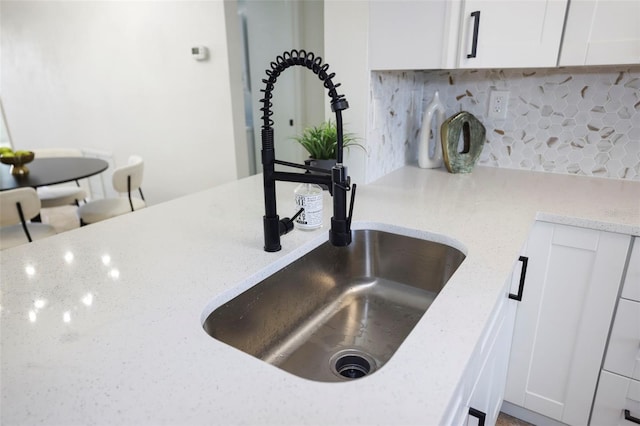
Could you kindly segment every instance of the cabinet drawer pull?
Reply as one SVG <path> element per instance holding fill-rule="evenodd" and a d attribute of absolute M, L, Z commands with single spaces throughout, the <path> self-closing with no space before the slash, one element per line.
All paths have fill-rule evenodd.
<path fill-rule="evenodd" d="M 518 260 L 522 262 L 522 267 L 520 277 L 518 290 L 518 294 L 509 293 L 509 298 L 517 301 L 521 301 L 522 299 L 525 280 L 528 262 L 528 257 L 520 256 Z"/>
<path fill-rule="evenodd" d="M 630 410 L 626 409 L 624 411 L 624 416 L 625 420 L 627 420 L 637 424 L 640 424 L 640 418 L 635 417 L 631 415 Z"/>
<path fill-rule="evenodd" d="M 485 426 L 485 422 L 486 414 L 483 412 L 474 408 L 470 407 L 469 410 L 469 415 L 475 417 L 479 420 L 478 425 L 479 426 Z"/>
<path fill-rule="evenodd" d="M 480 15 L 480 11 L 475 11 L 471 13 L 471 15 L 474 19 L 473 39 L 471 53 L 467 55 L 467 58 L 476 58 L 477 48 L 478 35 L 479 29 Z"/>

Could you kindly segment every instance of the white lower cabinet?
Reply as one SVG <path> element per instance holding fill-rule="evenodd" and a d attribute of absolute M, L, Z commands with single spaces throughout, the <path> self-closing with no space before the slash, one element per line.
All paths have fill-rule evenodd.
<path fill-rule="evenodd" d="M 635 424 L 640 424 L 640 381 L 635 380 L 606 371 L 603 371 L 601 375 L 591 421 L 590 425 L 599 426 L 631 426 Z"/>
<path fill-rule="evenodd" d="M 570 425 L 584 425 L 588 423 L 615 306 L 617 301 L 631 236 L 536 221 L 529 238 L 526 253 L 529 260 L 523 298 L 517 309 L 505 396 L 505 401 Z"/>
<path fill-rule="evenodd" d="M 495 323 L 491 328 L 492 332 L 487 336 L 487 355 L 483 360 L 476 380 L 466 405 L 468 412 L 467 425 L 495 425 L 503 401 L 509 355 L 509 350 L 513 328 L 513 321 L 515 313 L 515 302 L 505 298 L 505 301 L 495 317 Z"/>
<path fill-rule="evenodd" d="M 640 237 L 635 237 L 634 243 L 630 257 L 625 279 L 625 284 L 621 296 L 623 298 L 640 302 Z"/>
<path fill-rule="evenodd" d="M 449 416 L 442 420 L 441 424 L 459 426 L 494 425 L 498 417 L 504 396 L 504 389 L 506 380 L 509 355 L 517 302 L 508 298 L 509 288 L 513 288 L 511 280 L 504 285 L 503 296 L 496 306 L 480 339 L 469 364 L 447 411 Z M 514 273 L 519 277 L 520 269 L 515 267 Z"/>
<path fill-rule="evenodd" d="M 609 341 L 604 367 L 605 370 L 628 377 L 635 380 L 640 380 L 640 302 L 623 299 L 620 299 L 618 306 L 614 323 Z"/>
<path fill-rule="evenodd" d="M 623 287 L 617 308 L 606 353 L 606 357 L 600 377 L 590 425 L 596 426 L 605 425 L 627 425 L 640 424 L 640 269 L 640 238 L 635 238 Z"/>

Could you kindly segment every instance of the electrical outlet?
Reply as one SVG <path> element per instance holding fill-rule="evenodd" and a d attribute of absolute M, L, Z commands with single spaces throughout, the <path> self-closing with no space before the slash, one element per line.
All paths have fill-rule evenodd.
<path fill-rule="evenodd" d="M 501 91 L 495 90 L 491 92 L 490 96 L 488 114 L 488 118 L 501 119 L 505 119 L 507 114 L 507 110 L 509 95 L 509 91 Z"/>

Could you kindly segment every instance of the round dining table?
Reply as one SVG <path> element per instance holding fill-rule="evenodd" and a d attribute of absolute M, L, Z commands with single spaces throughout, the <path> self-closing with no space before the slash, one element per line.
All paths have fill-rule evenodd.
<path fill-rule="evenodd" d="M 34 188 L 68 182 L 89 177 L 100 173 L 107 169 L 108 165 L 107 161 L 101 159 L 85 157 L 53 157 L 49 158 L 37 158 L 26 165 L 30 171 L 26 176 L 15 176 L 10 173 L 11 165 L 0 164 L 0 191 L 10 190 L 22 187 L 32 187 Z"/>

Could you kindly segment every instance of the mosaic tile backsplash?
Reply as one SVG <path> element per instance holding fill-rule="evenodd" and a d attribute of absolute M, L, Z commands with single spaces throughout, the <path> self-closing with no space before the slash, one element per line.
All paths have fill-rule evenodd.
<path fill-rule="evenodd" d="M 479 164 L 489 166 L 622 179 L 640 180 L 640 66 L 622 66 L 618 67 L 584 67 L 553 69 L 410 71 L 376 72 L 372 74 L 367 179 L 371 181 L 406 164 L 417 164 L 417 142 L 424 109 L 431 102 L 434 92 L 438 89 L 448 117 L 460 111 L 467 111 L 475 115 L 486 127 L 487 135 Z M 489 95 L 493 89 L 510 91 L 506 119 L 501 120 L 488 118 Z"/>

